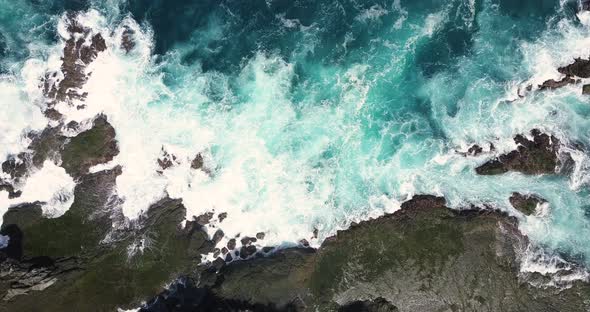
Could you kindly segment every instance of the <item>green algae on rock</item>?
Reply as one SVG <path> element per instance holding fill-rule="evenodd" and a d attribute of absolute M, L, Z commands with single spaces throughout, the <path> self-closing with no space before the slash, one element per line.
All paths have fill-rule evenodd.
<path fill-rule="evenodd" d="M 517 229 L 516 220 L 499 212 L 486 210 L 452 210 L 444 207 L 444 199 L 430 196 L 419 196 L 403 204 L 404 208 L 396 213 L 360 223 L 326 240 L 316 252 L 310 249 L 287 249 L 278 251 L 271 257 L 233 263 L 219 269 L 216 281 L 203 286 L 209 287 L 216 296 L 252 304 L 273 305 L 277 310 L 297 308 L 301 311 L 334 311 L 358 301 L 382 298 L 401 311 L 581 311 L 590 307 L 587 299 L 590 294 L 590 287 L 583 283 L 574 283 L 571 288 L 562 290 L 537 288 L 518 278 L 520 257 L 529 242 Z"/>

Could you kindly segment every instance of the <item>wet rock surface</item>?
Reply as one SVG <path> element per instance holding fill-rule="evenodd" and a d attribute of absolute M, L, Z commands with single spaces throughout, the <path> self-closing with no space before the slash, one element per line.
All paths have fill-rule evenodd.
<path fill-rule="evenodd" d="M 395 213 L 357 224 L 326 240 L 319 250 L 295 248 L 281 250 L 268 257 L 235 262 L 217 268 L 215 274 L 202 278 L 195 291 L 228 301 L 266 308 L 259 311 L 584 311 L 590 307 L 587 301 L 590 291 L 587 284 L 577 283 L 565 290 L 535 288 L 518 278 L 519 255 L 528 245 L 527 239 L 518 231 L 515 219 L 498 212 L 487 210 L 469 210 L 459 211 L 446 208 L 444 199 L 432 196 L 416 196 Z M 239 305 L 232 305 L 226 311 L 241 311 Z M 207 306 L 196 304 L 195 311 Z"/>
<path fill-rule="evenodd" d="M 570 84 L 575 84 L 580 82 L 580 80 L 577 80 L 568 75 L 565 76 L 565 77 L 560 80 L 557 81 L 553 79 L 548 80 L 544 82 L 539 86 L 539 90 L 551 90 L 561 88 L 566 86 Z"/>
<path fill-rule="evenodd" d="M 575 58 L 573 63 L 566 66 L 559 67 L 557 71 L 568 76 L 574 76 L 582 78 L 590 78 L 590 59 Z"/>
<path fill-rule="evenodd" d="M 88 75 L 86 71 L 87 66 L 96 59 L 99 53 L 105 51 L 107 47 L 104 39 L 100 33 L 93 35 L 91 29 L 86 28 L 79 24 L 73 15 L 70 15 L 67 29 L 69 33 L 70 37 L 66 39 L 62 60 L 61 71 L 64 76 L 60 76 L 55 73 L 48 73 L 43 80 L 43 87 L 46 98 L 54 100 L 48 104 L 50 109 L 55 103 L 65 101 L 72 105 L 77 100 L 83 100 L 88 95 L 79 90 L 88 81 Z"/>
<path fill-rule="evenodd" d="M 72 306 L 85 311 L 114 311 L 118 306 L 139 305 L 141 300 L 158 292 L 160 286 L 187 272 L 191 272 L 199 262 L 200 255 L 212 251 L 213 243 L 209 242 L 207 235 L 197 222 L 182 229 L 179 225 L 184 218 L 186 210 L 180 201 L 166 198 L 151 206 L 144 216 L 132 227 L 113 231 L 113 217 L 119 214 L 113 194 L 114 182 L 121 168 L 84 175 L 76 188 L 74 205 L 63 216 L 55 219 L 40 218 L 33 223 L 23 216 L 6 215 L 3 228 L 18 227 L 22 234 L 22 248 L 21 259 L 5 260 L 0 267 L 0 276 L 7 276 L 7 283 L 23 288 L 14 283 L 15 279 L 31 288 L 19 296 L 8 287 L 0 288 L 6 301 L 0 305 L 0 311 L 33 311 L 42 306 L 44 311 L 63 311 Z M 40 257 L 54 263 L 30 277 L 21 273 L 32 272 L 26 261 Z M 38 213 L 33 206 L 26 215 Z M 62 265 L 62 259 L 74 259 Z"/>
<path fill-rule="evenodd" d="M 125 27 L 125 28 L 122 34 L 121 43 L 121 47 L 128 53 L 134 49 L 136 45 L 134 37 L 135 35 L 135 31 L 129 27 Z"/>
<path fill-rule="evenodd" d="M 71 176 L 78 177 L 85 173 L 94 165 L 107 163 L 113 159 L 119 152 L 118 144 L 115 138 L 116 134 L 114 129 L 108 122 L 106 116 L 100 115 L 94 120 L 92 128 L 79 134 L 73 138 L 69 139 L 65 145 L 61 154 L 62 156 L 63 166 Z"/>
<path fill-rule="evenodd" d="M 514 142 L 518 145 L 517 149 L 513 151 L 495 158 L 476 168 L 477 174 L 484 175 L 493 175 L 502 174 L 510 171 L 514 171 L 532 175 L 537 174 L 550 174 L 555 172 L 559 164 L 558 154 L 559 152 L 559 140 L 554 136 L 543 133 L 536 129 L 531 131 L 532 140 L 522 135 L 518 135 L 514 138 Z"/>
<path fill-rule="evenodd" d="M 539 204 L 542 204 L 547 202 L 546 200 L 536 195 L 532 194 L 523 194 L 514 192 L 509 199 L 510 202 L 513 207 L 521 212 L 526 215 L 530 215 L 535 213 L 536 209 Z"/>

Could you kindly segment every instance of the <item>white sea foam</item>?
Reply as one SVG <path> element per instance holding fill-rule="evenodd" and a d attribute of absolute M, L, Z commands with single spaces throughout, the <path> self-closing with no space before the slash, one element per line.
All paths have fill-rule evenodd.
<path fill-rule="evenodd" d="M 23 88 L 23 80 L 15 77 L 5 76 L 0 76 L 0 109 L 3 113 L 0 116 L 0 159 L 5 159 L 9 155 L 14 155 L 25 150 L 30 141 L 25 134 L 30 131 L 37 131 L 43 129 L 47 123 L 38 106 L 34 105 L 28 93 L 28 84 Z M 23 71 L 26 77 L 29 71 Z"/>
<path fill-rule="evenodd" d="M 354 18 L 362 22 L 377 21 L 383 16 L 388 14 L 389 12 L 388 10 L 377 4 L 359 13 L 360 14 Z"/>
<path fill-rule="evenodd" d="M 56 165 L 50 160 L 44 162 L 42 168 L 32 172 L 25 182 L 22 186 L 17 185 L 17 189 L 22 191 L 21 196 L 12 199 L 8 198 L 8 193 L 5 191 L 0 191 L 0 209 L 4 209 L 0 213 L 4 214 L 9 207 L 16 206 L 20 204 L 27 203 L 40 202 L 43 212 L 43 216 L 50 218 L 56 218 L 62 216 L 70 207 L 74 200 L 74 189 L 76 184 L 71 176 L 66 173 L 64 169 Z"/>
<path fill-rule="evenodd" d="M 548 252 L 540 248 L 529 245 L 522 255 L 520 266 L 520 273 L 522 277 L 532 273 L 536 273 L 548 278 L 543 280 L 533 279 L 529 277 L 524 277 L 527 281 L 538 287 L 550 287 L 567 288 L 571 287 L 572 283 L 576 281 L 589 281 L 590 277 L 590 273 L 582 267 L 571 264 L 559 256 Z"/>

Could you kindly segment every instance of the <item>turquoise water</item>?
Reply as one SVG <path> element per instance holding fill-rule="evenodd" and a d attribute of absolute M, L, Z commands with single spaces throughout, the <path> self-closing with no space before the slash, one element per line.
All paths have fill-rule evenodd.
<path fill-rule="evenodd" d="M 490 204 L 520 217 L 522 230 L 537 244 L 590 264 L 590 200 L 587 187 L 587 158 L 583 151 L 574 154 L 577 166 L 572 176 L 526 176 L 515 173 L 492 177 L 476 176 L 474 169 L 493 155 L 465 158 L 455 153 L 475 143 L 485 146 L 492 142 L 501 152 L 513 149 L 512 136 L 537 128 L 554 134 L 564 143 L 590 144 L 589 99 L 581 96 L 580 85 L 549 92 L 532 92 L 519 99 L 518 88 L 559 77 L 555 69 L 570 62 L 573 57 L 590 55 L 590 29 L 577 14 L 577 1 L 438 0 L 422 1 L 163 1 L 30 1 L 0 1 L 0 70 L 24 84 L 23 71 L 31 59 L 44 61 L 50 69 L 62 43 L 57 33 L 64 9 L 90 9 L 81 20 L 104 34 L 111 51 L 97 62 L 96 81 L 90 81 L 89 113 L 67 118 L 82 119 L 103 111 L 116 128 L 122 154 L 115 161 L 125 168 L 118 182 L 118 195 L 124 199 L 123 214 L 132 219 L 165 193 L 184 199 L 190 214 L 229 212 L 227 220 L 217 225 L 229 235 L 267 232 L 267 244 L 292 243 L 311 236 L 315 227 L 320 232 L 313 244 L 354 222 L 397 210 L 400 202 L 420 193 L 444 195 L 451 207 Z M 523 217 L 511 208 L 507 198 L 515 191 L 536 193 L 550 201 L 549 208 L 539 215 Z M 162 176 L 155 174 L 155 161 L 163 145 L 180 157 L 182 164 Z M 134 28 L 138 35 L 136 49 L 127 55 L 117 46 L 122 25 Z M 189 170 L 189 159 L 201 151 L 212 176 Z"/>

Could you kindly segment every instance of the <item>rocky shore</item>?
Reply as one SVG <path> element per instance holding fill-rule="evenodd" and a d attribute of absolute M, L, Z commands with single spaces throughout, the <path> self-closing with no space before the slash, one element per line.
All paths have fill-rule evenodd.
<path fill-rule="evenodd" d="M 589 308 L 590 287 L 583 283 L 574 283 L 571 288 L 564 290 L 535 288 L 519 275 L 520 259 L 529 242 L 517 229 L 517 220 L 500 212 L 485 210 L 453 210 L 446 208 L 444 199 L 431 196 L 418 196 L 403 204 L 402 210 L 390 215 L 359 223 L 327 240 L 318 250 L 297 248 L 280 250 L 271 256 L 219 266 L 216 272 L 207 269 L 199 276 L 183 279 L 183 294 L 170 295 L 170 290 L 154 300 L 142 311 L 173 311 L 172 305 L 189 298 L 191 311 L 401 311 L 584 311 Z"/>
<path fill-rule="evenodd" d="M 0 311 L 69 311 L 111 311 L 141 307 L 142 311 L 417 311 L 589 311 L 590 284 L 574 280 L 564 288 L 531 286 L 530 280 L 551 279 L 551 275 L 521 274 L 521 262 L 531 243 L 518 229 L 518 219 L 490 208 L 448 209 L 444 198 L 420 194 L 403 203 L 400 211 L 355 224 L 325 240 L 319 249 L 309 248 L 304 240 L 297 248 L 258 249 L 251 243 L 264 239 L 265 233 L 230 240 L 221 250 L 216 245 L 224 233 L 219 231 L 210 238 L 204 229 L 213 215 L 203 215 L 185 223 L 186 211 L 181 200 L 166 197 L 155 203 L 136 221 L 124 219 L 116 192 L 116 180 L 123 170 L 120 166 L 90 173 L 90 167 L 111 162 L 120 153 L 115 130 L 104 115 L 96 116 L 88 130 L 83 130 L 76 124 L 63 124 L 60 113 L 53 108 L 59 102 L 77 106 L 86 96 L 80 90 L 87 79 L 86 67 L 107 48 L 102 37 L 81 26 L 71 16 L 60 73 L 49 73 L 43 78 L 42 87 L 48 100 L 45 115 L 56 123 L 39 133 L 29 133 L 31 143 L 27 151 L 3 160 L 0 186 L 12 199 L 21 196 L 15 185 L 47 160 L 55 162 L 77 181 L 73 204 L 64 215 L 52 219 L 44 217 L 39 201 L 12 206 L 4 216 L 0 234 L 10 237 L 7 247 L 0 249 Z M 526 174 L 555 174 L 564 167 L 560 141 L 553 135 L 535 130 L 513 137 L 518 149 L 490 159 L 474 170 L 479 175 L 492 175 L 514 172 Z M 547 83 L 544 88 L 552 89 L 576 82 L 573 77 L 587 78 L 588 61 L 576 59 L 575 63 L 560 69 L 565 78 Z M 545 200 L 533 194 L 515 193 L 507 200 L 526 216 L 532 214 Z M 196 153 L 190 167 L 213 177 L 214 171 L 206 167 L 203 155 Z M 176 157 L 162 149 L 162 156 L 157 162 L 163 171 L 176 165 Z M 120 45 L 128 53 L 134 49 L 133 31 L 125 30 Z M 483 154 L 483 147 L 475 144 L 464 156 L 477 156 Z M 202 265 L 203 254 L 216 254 L 216 260 Z M 75 137 L 64 135 L 65 127 L 80 130 Z"/>

